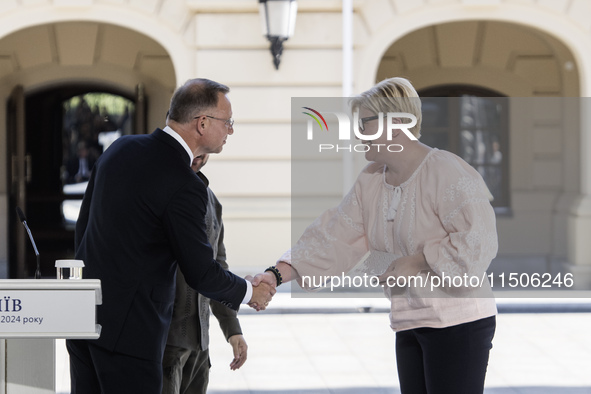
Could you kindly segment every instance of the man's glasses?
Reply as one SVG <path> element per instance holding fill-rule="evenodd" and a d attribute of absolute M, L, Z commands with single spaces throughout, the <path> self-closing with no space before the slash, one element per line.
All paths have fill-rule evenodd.
<path fill-rule="evenodd" d="M 232 118 L 226 119 L 218 118 L 213 116 L 205 115 L 200 115 L 198 116 L 197 116 L 193 119 L 197 119 L 202 116 L 203 116 L 217 120 L 223 121 L 225 124 L 227 128 L 233 128 L 234 121 Z"/>

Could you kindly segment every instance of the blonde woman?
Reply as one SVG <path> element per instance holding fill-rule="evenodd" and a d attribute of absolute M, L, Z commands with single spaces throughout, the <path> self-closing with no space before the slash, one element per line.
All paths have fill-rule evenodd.
<path fill-rule="evenodd" d="M 337 208 L 326 211 L 309 226 L 295 245 L 279 259 L 278 263 L 255 278 L 276 285 L 295 278 L 301 286 L 303 276 L 339 276 L 350 271 L 366 253 L 370 252 L 369 258 L 363 263 L 363 270 L 380 276 L 391 299 L 390 325 L 396 333 L 396 352 L 400 386 L 403 394 L 475 394 L 483 392 L 487 364 L 495 328 L 496 307 L 485 272 L 497 251 L 495 215 L 488 198 L 487 189 L 479 173 L 459 157 L 449 152 L 432 148 L 420 142 L 421 102 L 411 83 L 403 78 L 391 78 L 381 82 L 352 100 L 352 110 L 358 112 L 358 130 L 369 138 L 379 134 L 380 127 L 385 127 L 388 113 L 410 113 L 416 117 L 416 125 L 409 128 L 412 138 L 400 129 L 394 129 L 390 141 L 385 131 L 378 139 L 362 141 L 368 146 L 365 156 L 369 163 L 358 177 L 353 187 Z M 424 288 L 413 286 L 396 287 L 396 278 L 421 278 L 436 286 Z M 379 144 L 399 144 L 404 148 L 399 152 L 390 152 Z M 474 278 L 482 279 L 476 288 L 472 287 Z M 395 122 L 407 123 L 401 116 Z M 465 278 L 461 283 L 450 279 Z"/>

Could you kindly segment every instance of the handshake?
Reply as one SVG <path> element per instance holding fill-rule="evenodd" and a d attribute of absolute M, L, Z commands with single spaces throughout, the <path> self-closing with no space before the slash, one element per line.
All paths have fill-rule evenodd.
<path fill-rule="evenodd" d="M 278 266 L 268 268 L 265 272 L 257 274 L 256 276 L 247 275 L 244 279 L 251 282 L 253 286 L 253 293 L 248 305 L 258 311 L 265 310 L 273 296 L 276 292 L 276 288 L 284 281 L 282 273 L 283 271 L 284 275 L 287 271 L 282 265 L 289 267 L 289 265 L 284 263 L 279 263 Z"/>

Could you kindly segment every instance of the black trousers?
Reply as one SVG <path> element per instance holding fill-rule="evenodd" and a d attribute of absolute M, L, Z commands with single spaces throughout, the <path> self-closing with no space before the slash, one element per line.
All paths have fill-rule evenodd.
<path fill-rule="evenodd" d="M 127 355 L 111 352 L 86 340 L 67 340 L 66 344 L 70 358 L 71 394 L 160 394 L 162 389 L 162 363 L 158 361 L 145 360 Z"/>
<path fill-rule="evenodd" d="M 439 329 L 433 328 L 421 328 L 402 331 L 396 333 L 396 354 L 401 393 L 406 394 L 483 394 L 484 384 L 489 355 L 496 326 L 496 317 L 493 316 L 476 321 Z"/>

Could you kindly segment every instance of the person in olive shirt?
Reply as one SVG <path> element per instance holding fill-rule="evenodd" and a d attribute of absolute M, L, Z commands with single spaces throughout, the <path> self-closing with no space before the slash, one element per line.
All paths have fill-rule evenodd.
<path fill-rule="evenodd" d="M 172 320 L 163 359 L 163 387 L 162 394 L 197 393 L 206 393 L 209 377 L 210 362 L 208 349 L 209 341 L 209 324 L 210 308 L 220 325 L 225 337 L 233 348 L 234 358 L 229 366 L 233 370 L 240 368 L 247 359 L 247 345 L 244 339 L 237 316 L 237 312 L 225 306 L 198 293 L 187 284 L 181 271 L 177 270 L 176 295 Z M 224 242 L 224 226 L 222 220 L 222 207 L 212 190 L 208 187 L 208 203 L 205 218 L 206 232 L 213 250 L 216 261 L 227 271 L 226 253 Z M 193 160 L 191 167 L 204 182 L 208 186 L 210 182 L 200 170 L 207 162 L 209 155 L 205 154 L 197 157 Z"/>

